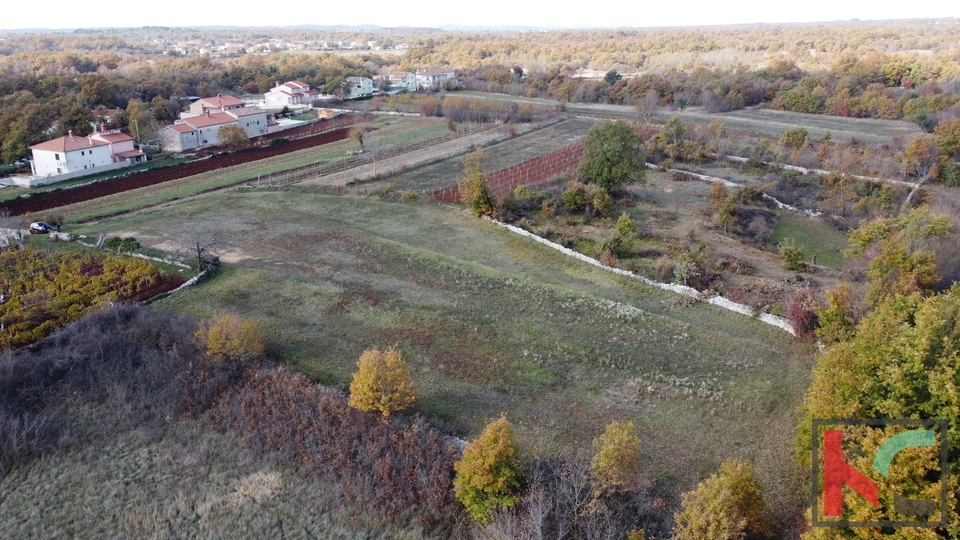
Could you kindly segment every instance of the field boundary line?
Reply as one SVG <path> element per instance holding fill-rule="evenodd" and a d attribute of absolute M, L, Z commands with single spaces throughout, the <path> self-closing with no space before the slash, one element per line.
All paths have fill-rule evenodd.
<path fill-rule="evenodd" d="M 699 291 L 691 287 L 682 285 L 658 282 L 632 272 L 618 268 L 603 265 L 600 261 L 565 247 L 518 227 L 487 217 L 489 221 L 514 233 L 528 238 L 578 260 L 613 273 L 634 279 L 650 286 L 708 303 L 712 305 L 750 317 L 772 326 L 776 327 L 796 337 L 791 321 L 785 318 L 766 313 L 758 312 L 749 306 L 737 303 L 721 296 L 707 297 Z"/>
<path fill-rule="evenodd" d="M 772 162 L 761 162 L 765 165 L 770 166 L 779 166 L 785 169 L 795 171 L 805 175 L 810 174 L 828 175 L 837 173 L 843 176 L 847 176 L 859 180 L 885 183 L 893 185 L 901 185 L 910 187 L 915 189 L 920 187 L 921 183 L 911 182 L 900 180 L 851 174 L 821 169 L 811 169 L 793 165 L 785 164 L 776 164 Z M 738 156 L 726 155 L 727 159 L 740 163 L 748 162 L 748 158 Z"/>
<path fill-rule="evenodd" d="M 746 186 L 746 184 L 741 184 L 721 178 L 679 169 L 668 169 L 668 172 L 678 172 L 690 175 L 709 183 L 720 183 L 727 187 L 741 188 Z M 778 208 L 801 213 L 810 217 L 820 217 L 824 212 L 801 209 L 785 203 L 766 193 L 760 195 L 765 199 L 772 201 Z M 657 165 L 647 162 L 646 165 L 648 169 L 661 169 Z"/>

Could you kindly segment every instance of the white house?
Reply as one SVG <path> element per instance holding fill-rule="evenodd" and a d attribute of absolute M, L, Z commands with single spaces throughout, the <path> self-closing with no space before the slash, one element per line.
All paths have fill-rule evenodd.
<path fill-rule="evenodd" d="M 237 125 L 243 128 L 249 137 L 254 137 L 268 133 L 268 120 L 266 112 L 258 107 L 232 107 L 225 112 L 208 112 L 202 115 L 183 118 L 176 124 L 159 130 L 164 150 L 180 152 L 200 147 L 217 145 L 222 142 L 218 135 L 218 130 L 225 125 Z"/>
<path fill-rule="evenodd" d="M 310 89 L 310 86 L 300 81 L 290 81 L 283 84 L 279 84 L 264 94 L 264 102 L 267 107 L 279 107 L 297 105 L 309 105 L 312 100 L 316 99 L 320 96 L 319 92 Z"/>
<path fill-rule="evenodd" d="M 102 130 L 90 136 L 95 140 L 105 142 L 109 145 L 109 149 L 114 163 L 125 161 L 130 165 L 145 162 L 146 158 L 145 154 L 134 147 L 135 138 L 116 129 L 107 131 Z"/>
<path fill-rule="evenodd" d="M 412 91 L 416 91 L 417 87 L 416 74 L 409 72 L 394 72 L 380 77 L 384 80 L 388 81 L 389 87 L 388 91 L 393 92 L 403 90 Z"/>
<path fill-rule="evenodd" d="M 418 69 L 416 73 L 416 83 L 419 89 L 433 88 L 440 89 L 445 81 L 455 79 L 455 73 L 453 69 L 445 68 L 427 68 L 425 69 Z"/>
<path fill-rule="evenodd" d="M 31 146 L 33 156 L 32 167 L 34 176 L 47 177 L 62 175 L 84 171 L 92 172 L 99 168 L 107 167 L 114 163 L 110 150 L 110 143 L 95 139 L 91 136 L 74 136 L 71 130 L 68 135 Z"/>
<path fill-rule="evenodd" d="M 371 96 L 374 91 L 372 79 L 364 77 L 346 77 L 345 89 L 349 92 L 345 97 L 352 98 Z"/>

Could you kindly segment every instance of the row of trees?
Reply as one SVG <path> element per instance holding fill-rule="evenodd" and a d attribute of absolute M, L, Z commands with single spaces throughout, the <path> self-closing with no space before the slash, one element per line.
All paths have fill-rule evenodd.
<path fill-rule="evenodd" d="M 593 442 L 594 452 L 588 460 L 564 457 L 525 459 L 515 438 L 513 425 L 503 416 L 488 424 L 481 435 L 465 447 L 459 460 L 454 463 L 453 491 L 488 538 L 538 538 L 548 535 L 596 538 L 600 536 L 639 539 L 647 537 L 643 526 L 657 533 L 665 532 L 665 514 L 662 502 L 656 504 L 648 494 L 650 486 L 642 465 L 641 443 L 632 423 L 612 422 Z M 739 460 L 729 460 L 716 473 L 683 497 L 682 510 L 675 517 L 673 537 L 680 540 L 706 540 L 742 538 L 744 534 L 769 533 L 771 524 L 764 516 L 762 489 L 754 478 L 751 465 Z M 361 410 L 380 413 L 385 421 L 392 413 L 406 409 L 417 397 L 410 369 L 395 349 L 367 350 L 360 356 L 350 389 L 350 405 Z"/>
<path fill-rule="evenodd" d="M 906 214 L 867 223 L 851 233 L 851 249 L 847 256 L 865 257 L 868 270 L 865 296 L 845 283 L 826 293 L 826 302 L 806 301 L 807 309 L 814 310 L 807 326 L 827 347 L 817 361 L 812 382 L 801 410 L 802 418 L 796 441 L 796 459 L 801 465 L 810 466 L 812 418 L 878 419 L 947 419 L 950 429 L 939 434 L 940 442 L 947 450 L 947 493 L 954 493 L 960 485 L 960 470 L 957 466 L 956 409 L 960 405 L 953 389 L 960 381 L 960 351 L 957 318 L 960 313 L 960 290 L 955 249 L 956 228 L 947 217 L 921 207 Z M 895 510 L 892 491 L 913 499 L 940 499 L 940 484 L 929 480 L 939 477 L 939 449 L 909 453 L 897 458 L 897 474 L 881 480 L 885 487 L 880 490 L 880 505 L 876 508 L 852 492 L 843 497 L 844 518 L 860 521 L 890 521 L 904 518 Z M 946 515 L 937 515 L 947 526 L 933 530 L 899 529 L 892 535 L 897 538 L 953 537 L 960 533 L 957 502 L 952 496 L 944 504 Z M 895 426 L 881 429 L 859 430 L 843 427 L 844 440 L 857 440 L 861 449 L 876 448 L 891 436 L 910 427 Z M 802 538 L 876 538 L 880 528 L 833 528 L 829 530 L 813 529 Z M 873 453 L 847 449 L 850 463 L 861 471 L 870 471 Z"/>
<path fill-rule="evenodd" d="M 215 60 L 205 56 L 179 58 L 105 55 L 91 53 L 90 62 L 98 65 L 89 72 L 76 74 L 74 63 L 57 63 L 51 68 L 44 51 L 18 53 L 14 58 L 0 58 L 0 65 L 6 62 L 12 65 L 0 69 L 0 151 L 0 160 L 9 163 L 27 155 L 29 146 L 48 138 L 65 135 L 69 129 L 79 136 L 92 132 L 91 122 L 102 121 L 112 128 L 122 128 L 143 139 L 153 139 L 161 126 L 176 119 L 184 103 L 181 99 L 192 95 L 209 96 L 221 93 L 264 93 L 279 82 L 298 79 L 325 93 L 333 93 L 340 89 L 343 80 L 350 75 L 370 76 L 384 61 L 376 57 L 345 57 L 330 55 L 299 55 L 247 56 L 237 59 Z M 103 110 L 118 108 L 121 112 L 108 116 Z M 45 66 L 41 71 L 30 70 L 27 66 Z M 50 130 L 56 120 L 56 130 Z"/>
<path fill-rule="evenodd" d="M 482 67 L 466 70 L 463 84 L 466 89 L 550 98 L 564 102 L 607 103 L 643 106 L 670 106 L 680 109 L 697 105 L 711 112 L 722 112 L 758 105 L 797 112 L 869 118 L 908 119 L 930 130 L 940 118 L 956 118 L 959 99 L 956 95 L 960 77 L 943 78 L 939 69 L 935 75 L 923 75 L 917 64 L 905 63 L 901 55 L 886 55 L 873 72 L 860 77 L 847 74 L 847 61 L 831 70 L 802 70 L 791 60 L 776 58 L 763 68 L 754 70 L 744 66 L 720 67 L 700 65 L 688 70 L 655 71 L 629 78 L 621 77 L 613 70 L 602 80 L 578 78 L 568 71 L 557 69 L 520 79 L 515 77 L 508 84 L 501 83 L 503 67 Z"/>

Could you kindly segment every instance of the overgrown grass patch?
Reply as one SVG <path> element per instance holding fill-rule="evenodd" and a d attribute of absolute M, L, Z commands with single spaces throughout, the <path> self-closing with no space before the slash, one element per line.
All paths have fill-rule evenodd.
<path fill-rule="evenodd" d="M 545 127 L 483 148 L 484 157 L 483 164 L 484 171 L 489 174 L 536 158 L 569 146 L 582 139 L 588 130 L 596 121 L 587 119 L 571 118 Z M 388 181 L 398 190 L 411 190 L 427 193 L 455 186 L 463 174 L 462 156 L 458 156 L 391 176 Z"/>
<path fill-rule="evenodd" d="M 770 238 L 770 243 L 777 244 L 790 237 L 806 252 L 808 262 L 816 254 L 816 263 L 833 269 L 840 269 L 844 263 L 843 250 L 849 247 L 846 235 L 818 219 L 806 217 L 793 212 L 777 210 L 778 220 Z"/>
<path fill-rule="evenodd" d="M 793 470 L 788 458 L 795 413 L 810 374 L 811 351 L 795 345 L 789 335 L 754 320 L 707 305 L 679 306 L 671 294 L 584 264 L 455 209 L 426 202 L 408 204 L 310 194 L 222 192 L 100 223 L 96 227 L 130 231 L 138 238 L 183 239 L 196 230 L 220 230 L 230 252 L 243 257 L 212 280 L 160 302 L 164 307 L 205 317 L 227 311 L 256 319 L 265 330 L 270 348 L 290 366 L 323 383 L 345 388 L 363 349 L 397 346 L 412 369 L 421 392 L 415 411 L 440 419 L 458 435 L 473 438 L 489 420 L 505 412 L 516 425 L 526 447 L 585 448 L 609 420 L 630 420 L 641 426 L 651 469 L 656 476 L 679 475 L 675 490 L 689 489 L 727 457 L 740 454 L 762 464 L 771 482 Z M 777 382 L 775 397 L 754 392 L 760 380 Z M 710 388 L 713 398 L 686 394 L 687 388 Z M 752 429 L 765 434 L 758 443 L 744 434 Z"/>

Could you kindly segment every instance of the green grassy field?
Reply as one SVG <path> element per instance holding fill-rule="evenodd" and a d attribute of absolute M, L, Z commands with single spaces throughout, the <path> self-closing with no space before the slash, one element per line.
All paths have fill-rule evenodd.
<path fill-rule="evenodd" d="M 315 148 L 307 149 L 196 175 L 50 210 L 51 213 L 64 213 L 73 221 L 87 221 L 183 198 L 214 189 L 235 184 L 264 175 L 291 170 L 322 162 L 328 162 L 343 158 L 347 152 L 358 148 L 358 144 L 350 140 L 342 140 Z M 379 140 L 388 146 L 436 136 L 448 130 L 446 124 L 440 119 L 429 119 L 398 117 L 377 117 L 369 124 L 378 129 L 370 134 L 372 140 Z"/>
<path fill-rule="evenodd" d="M 506 412 L 527 450 L 586 448 L 609 420 L 632 420 L 639 428 L 649 469 L 674 494 L 692 487 L 731 455 L 750 458 L 766 482 L 775 508 L 795 510 L 802 504 L 794 483 L 799 474 L 789 457 L 797 407 L 808 383 L 814 352 L 773 327 L 706 305 L 678 306 L 675 296 L 584 264 L 470 216 L 461 209 L 426 203 L 405 204 L 310 194 L 221 192 L 77 229 L 134 235 L 144 244 L 174 246 L 198 231 L 218 231 L 224 239 L 225 271 L 212 280 L 160 302 L 163 307 L 207 317 L 227 310 L 256 319 L 265 328 L 272 352 L 284 362 L 324 384 L 346 387 L 360 352 L 371 347 L 399 346 L 410 364 L 422 394 L 413 411 L 438 418 L 458 436 L 474 438 L 488 421 Z"/>
<path fill-rule="evenodd" d="M 817 264 L 834 269 L 840 269 L 844 264 L 845 260 L 842 254 L 843 250 L 849 248 L 847 236 L 843 233 L 815 218 L 806 217 L 793 212 L 777 210 L 779 218 L 770 238 L 772 243 L 779 243 L 787 238 L 791 238 L 806 252 L 806 260 L 809 261 L 811 256 L 817 254 Z"/>

